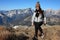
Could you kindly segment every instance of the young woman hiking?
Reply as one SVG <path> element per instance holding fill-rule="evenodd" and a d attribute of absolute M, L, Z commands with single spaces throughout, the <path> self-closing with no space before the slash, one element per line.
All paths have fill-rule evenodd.
<path fill-rule="evenodd" d="M 35 33 L 34 37 L 37 38 L 38 33 L 38 29 L 40 31 L 40 35 L 43 39 L 44 34 L 42 29 L 41 26 L 44 22 L 45 25 L 46 23 L 44 15 L 44 12 L 41 8 L 39 2 L 36 3 L 36 8 L 34 13 L 32 17 L 32 26 L 35 26 Z"/>

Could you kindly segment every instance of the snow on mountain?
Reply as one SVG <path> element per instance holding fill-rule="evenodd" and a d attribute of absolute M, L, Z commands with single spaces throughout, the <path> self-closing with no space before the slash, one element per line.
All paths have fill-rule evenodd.
<path fill-rule="evenodd" d="M 55 10 L 55 15 L 56 15 L 60 16 L 60 10 Z"/>
<path fill-rule="evenodd" d="M 51 9 L 47 9 L 46 11 L 45 9 L 46 16 L 49 17 L 53 15 L 55 15 L 55 11 Z"/>
<path fill-rule="evenodd" d="M 1 13 L 0 16 L 3 18 L 4 17 Z"/>
<path fill-rule="evenodd" d="M 54 24 L 52 25 L 56 24 L 59 24 L 60 26 L 60 20 L 59 22 L 60 18 L 60 10 L 56 10 L 49 9 L 45 10 L 45 11 L 47 19 L 47 24 L 52 24 L 50 25 Z"/>
<path fill-rule="evenodd" d="M 60 16 L 60 10 L 56 10 L 49 9 L 45 10 L 46 16 L 47 17 L 58 16 Z"/>
<path fill-rule="evenodd" d="M 15 10 L 9 10 L 10 11 L 2 12 L 2 13 L 0 13 L 0 16 L 3 17 L 2 19 L 3 19 L 3 21 L 5 25 L 16 25 L 18 24 L 22 21 L 27 17 L 29 16 L 32 15 L 33 12 L 32 11 L 31 8 L 27 8 L 27 9 L 15 9 Z M 1 14 L 4 14 L 4 15 L 1 15 Z M 4 16 L 4 17 L 3 17 Z"/>
<path fill-rule="evenodd" d="M 31 19 L 31 17 L 34 11 L 35 10 L 30 9 L 32 8 L 27 8 L 25 9 L 17 9 L 6 11 L 0 11 L 0 18 L 4 24 L 5 25 L 10 25 L 14 26 L 12 25 L 16 26 L 14 25 L 26 24 L 30 25 L 32 23 L 27 23 L 32 21 L 30 21 Z M 56 10 L 48 9 L 46 10 L 44 10 L 44 11 L 46 15 L 46 17 L 50 18 L 48 17 L 53 18 L 56 17 L 54 18 L 60 18 L 60 10 Z M 58 20 L 59 19 L 57 19 L 57 20 Z"/>

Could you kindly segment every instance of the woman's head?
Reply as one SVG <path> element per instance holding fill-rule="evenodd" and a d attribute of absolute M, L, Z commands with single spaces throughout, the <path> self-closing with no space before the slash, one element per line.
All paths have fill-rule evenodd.
<path fill-rule="evenodd" d="M 36 9 L 39 10 L 40 10 L 40 5 L 38 1 L 36 4 Z"/>
<path fill-rule="evenodd" d="M 36 3 L 36 8 L 35 12 L 39 11 L 37 12 L 42 13 L 43 13 L 43 11 L 40 6 L 39 2 Z"/>

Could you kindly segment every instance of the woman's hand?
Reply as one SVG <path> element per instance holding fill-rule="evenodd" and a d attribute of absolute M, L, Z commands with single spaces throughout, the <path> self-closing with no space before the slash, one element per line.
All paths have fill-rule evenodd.
<path fill-rule="evenodd" d="M 32 26 L 34 26 L 34 23 L 32 23 Z"/>
<path fill-rule="evenodd" d="M 46 25 L 46 21 L 44 21 L 43 24 Z"/>
<path fill-rule="evenodd" d="M 43 22 L 45 26 L 46 24 L 46 17 L 44 17 L 44 22 Z"/>

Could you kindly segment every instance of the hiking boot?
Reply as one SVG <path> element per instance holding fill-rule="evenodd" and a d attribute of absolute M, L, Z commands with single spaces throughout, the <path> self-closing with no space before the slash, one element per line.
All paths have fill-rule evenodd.
<path fill-rule="evenodd" d="M 39 35 L 41 38 L 44 38 L 44 33 L 43 33 Z"/>
<path fill-rule="evenodd" d="M 44 36 L 44 35 L 42 35 L 41 37 L 43 40 Z"/>
<path fill-rule="evenodd" d="M 38 40 L 38 37 L 34 36 L 33 39 L 34 40 Z"/>

